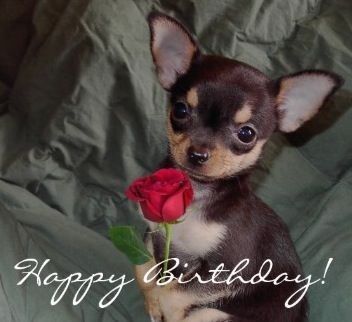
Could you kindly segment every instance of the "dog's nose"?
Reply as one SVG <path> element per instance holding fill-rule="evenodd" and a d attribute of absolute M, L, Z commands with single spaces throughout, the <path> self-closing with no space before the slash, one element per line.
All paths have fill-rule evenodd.
<path fill-rule="evenodd" d="M 188 150 L 188 158 L 191 163 L 198 166 L 201 165 L 206 162 L 209 158 L 209 152 L 207 148 L 191 146 Z"/>

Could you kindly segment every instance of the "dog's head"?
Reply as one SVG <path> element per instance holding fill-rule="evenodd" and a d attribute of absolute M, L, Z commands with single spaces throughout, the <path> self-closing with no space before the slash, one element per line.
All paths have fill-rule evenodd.
<path fill-rule="evenodd" d="M 256 163 L 267 140 L 276 129 L 286 132 L 294 131 L 315 114 L 333 92 L 341 85 L 342 81 L 340 77 L 332 73 L 316 70 L 305 71 L 283 77 L 277 80 L 272 80 L 256 69 L 246 64 L 224 57 L 202 54 L 192 36 L 179 22 L 168 16 L 153 12 L 148 18 L 151 34 L 151 50 L 159 81 L 163 88 L 170 92 L 170 103 L 168 117 L 168 136 L 171 157 L 177 166 L 188 172 L 191 177 L 203 180 L 214 180 L 233 176 L 248 170 Z"/>

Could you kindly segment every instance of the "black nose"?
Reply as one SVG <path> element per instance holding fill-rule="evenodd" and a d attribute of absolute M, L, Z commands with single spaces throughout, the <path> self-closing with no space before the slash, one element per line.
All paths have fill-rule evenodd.
<path fill-rule="evenodd" d="M 194 165 L 201 165 L 206 162 L 209 158 L 209 151 L 205 148 L 199 147 L 195 147 L 191 146 L 188 150 L 188 158 L 190 162 Z"/>

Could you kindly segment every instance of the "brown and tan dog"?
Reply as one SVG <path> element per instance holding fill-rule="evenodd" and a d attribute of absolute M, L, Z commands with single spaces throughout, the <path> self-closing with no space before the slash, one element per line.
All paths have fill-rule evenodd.
<path fill-rule="evenodd" d="M 151 49 L 160 85 L 170 93 L 170 106 L 168 117 L 169 156 L 166 165 L 185 170 L 192 180 L 195 191 L 195 200 L 187 211 L 184 222 L 174 226 L 171 256 L 179 258 L 182 263 L 188 263 L 188 268 L 178 268 L 177 274 L 196 272 L 205 279 L 209 278 L 209 272 L 223 262 L 225 268 L 231 270 L 245 257 L 251 262 L 241 274 L 248 279 L 259 271 L 260 267 L 267 258 L 273 262 L 272 278 L 284 272 L 293 277 L 302 274 L 301 266 L 286 226 L 272 210 L 252 193 L 247 181 L 249 172 L 256 163 L 266 142 L 274 131 L 293 132 L 315 114 L 328 98 L 342 83 L 341 78 L 332 73 L 316 70 L 305 71 L 273 80 L 249 65 L 224 57 L 202 54 L 192 36 L 179 22 L 168 16 L 153 12 L 148 18 L 151 34 Z M 241 322 L 301 322 L 306 320 L 307 303 L 305 298 L 292 308 L 286 308 L 284 302 L 298 288 L 296 284 L 287 282 L 276 285 L 264 283 L 252 284 L 234 283 L 230 285 L 192 282 L 187 284 L 173 283 L 164 287 L 159 287 L 143 281 L 144 274 L 156 263 L 152 261 L 136 268 L 137 278 L 145 296 L 147 309 L 153 321 L 216 322 L 224 321 Z M 164 237 L 162 231 L 147 235 L 146 242 L 158 262 L 163 260 Z"/>

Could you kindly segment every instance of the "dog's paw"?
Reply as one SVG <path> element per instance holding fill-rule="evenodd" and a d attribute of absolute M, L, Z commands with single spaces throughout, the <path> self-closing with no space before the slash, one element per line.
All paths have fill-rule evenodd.
<path fill-rule="evenodd" d="M 150 318 L 152 322 L 163 322 L 164 320 L 162 314 L 160 310 L 161 309 L 155 306 L 152 306 L 148 305 L 147 311 L 148 311 Z"/>
<path fill-rule="evenodd" d="M 158 297 L 153 293 L 155 292 L 148 292 L 148 293 L 145 298 L 145 308 L 149 315 L 152 322 L 162 322 L 164 321 L 163 316 L 161 311 Z"/>
<path fill-rule="evenodd" d="M 150 318 L 151 322 L 163 322 L 164 321 L 163 318 L 159 319 L 161 318 L 156 318 L 150 315 Z"/>
<path fill-rule="evenodd" d="M 204 308 L 195 311 L 188 316 L 184 319 L 183 318 L 182 322 L 229 322 L 233 321 L 231 318 L 231 316 L 224 312 L 216 309 L 210 308 Z"/>

